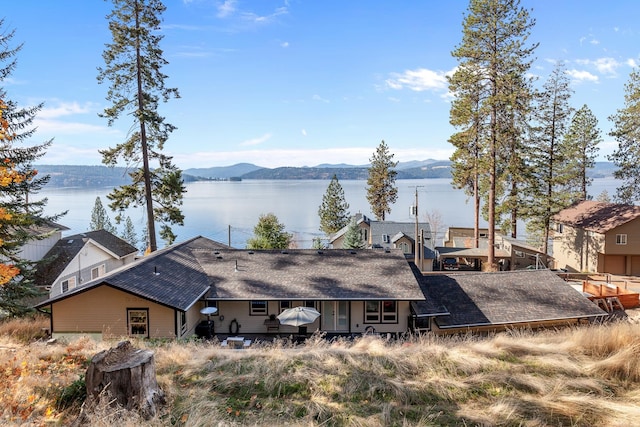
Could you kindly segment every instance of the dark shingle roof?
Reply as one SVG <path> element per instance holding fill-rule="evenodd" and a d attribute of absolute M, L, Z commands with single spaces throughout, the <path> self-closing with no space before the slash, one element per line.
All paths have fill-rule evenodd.
<path fill-rule="evenodd" d="M 42 307 L 54 302 L 102 285 L 110 286 L 139 296 L 166 306 L 185 311 L 205 294 L 209 288 L 210 280 L 197 261 L 194 253 L 200 251 L 212 251 L 229 248 L 227 246 L 202 237 L 197 237 L 185 242 L 160 250 L 73 290 L 40 303 L 37 307 Z"/>
<path fill-rule="evenodd" d="M 36 283 L 40 286 L 49 286 L 64 270 L 67 266 L 82 249 L 89 240 L 91 240 L 118 258 L 139 252 L 136 248 L 124 240 L 104 230 L 97 230 L 65 237 L 61 238 L 47 253 L 43 258 L 45 260 L 38 268 L 36 275 Z"/>
<path fill-rule="evenodd" d="M 605 233 L 626 223 L 640 217 L 640 206 L 608 203 L 593 201 L 581 201 L 561 211 L 553 217 L 553 221 L 592 231 L 599 233 Z"/>
<path fill-rule="evenodd" d="M 439 328 L 453 328 L 473 326 L 510 324 L 601 316 L 607 314 L 551 271 L 547 270 L 518 271 L 490 273 L 460 273 L 442 274 L 419 277 L 419 283 L 427 299 L 432 298 L 442 304 L 451 315 L 435 317 Z"/>
<path fill-rule="evenodd" d="M 215 253 L 202 251 L 195 253 L 200 263 L 212 279 L 212 287 L 209 297 L 224 300 L 276 300 L 280 299 L 303 300 L 367 300 L 371 299 L 408 300 L 424 299 L 408 263 L 400 250 L 381 251 L 365 250 L 355 251 L 336 249 L 322 251 L 310 250 L 264 251 L 231 250 Z"/>

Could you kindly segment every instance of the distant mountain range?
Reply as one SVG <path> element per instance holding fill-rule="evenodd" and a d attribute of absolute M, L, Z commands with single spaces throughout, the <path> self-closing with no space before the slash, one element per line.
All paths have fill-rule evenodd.
<path fill-rule="evenodd" d="M 267 168 L 248 163 L 242 163 L 231 166 L 204 168 L 192 168 L 182 171 L 185 182 L 209 180 L 251 179 L 262 180 L 272 180 L 279 179 L 288 180 L 315 179 L 328 180 L 332 178 L 334 174 L 341 180 L 366 180 L 368 176 L 368 169 L 369 165 L 323 164 L 312 167 L 289 167 Z M 114 187 L 129 183 L 129 178 L 125 167 L 117 167 L 70 165 L 35 165 L 40 175 L 50 175 L 49 187 Z M 399 162 L 397 179 L 416 179 L 451 178 L 451 161 L 424 160 L 420 161 Z M 597 162 L 595 168 L 591 171 L 590 176 L 599 178 L 612 176 L 615 168 L 612 162 Z"/>

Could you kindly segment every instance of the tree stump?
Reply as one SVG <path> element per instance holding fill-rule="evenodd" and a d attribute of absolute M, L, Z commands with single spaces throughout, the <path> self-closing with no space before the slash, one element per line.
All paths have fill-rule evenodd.
<path fill-rule="evenodd" d="M 152 417 L 157 413 L 158 405 L 165 404 L 164 393 L 159 387 L 156 378 L 154 355 L 152 351 L 135 349 L 129 341 L 120 342 L 116 347 L 96 353 L 87 369 L 85 380 L 88 399 L 98 402 L 102 396 L 106 395 L 110 402 L 120 405 L 129 410 L 137 410 L 146 420 Z"/>

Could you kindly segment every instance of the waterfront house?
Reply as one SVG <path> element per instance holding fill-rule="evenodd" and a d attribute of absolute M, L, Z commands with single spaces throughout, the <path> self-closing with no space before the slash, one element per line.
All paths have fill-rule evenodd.
<path fill-rule="evenodd" d="M 274 331 L 267 321 L 285 309 L 301 305 L 317 308 L 322 316 L 306 328 L 311 332 L 316 330 L 340 334 L 363 333 L 367 327 L 381 333 L 400 333 L 409 330 L 410 302 L 424 299 L 410 266 L 401 250 L 307 250 L 265 251 L 235 250 L 203 237 L 197 238 L 160 250 L 108 274 L 41 303 L 37 307 L 51 309 L 51 331 L 54 336 L 88 334 L 97 337 L 138 336 L 154 338 L 191 336 L 204 318 L 200 310 L 206 306 L 215 306 L 218 312 L 211 316 L 216 333 L 231 334 L 260 334 Z M 280 324 L 276 332 L 286 334 L 296 333 L 297 328 Z"/>
<path fill-rule="evenodd" d="M 139 250 L 122 239 L 105 230 L 96 230 L 69 236 L 61 237 L 48 251 L 43 257 L 42 263 L 38 268 L 36 275 L 36 285 L 48 291 L 50 297 L 67 292 L 83 284 L 106 274 L 119 267 L 133 262 Z"/>
<path fill-rule="evenodd" d="M 640 206 L 588 201 L 581 201 L 561 211 L 553 217 L 553 241 L 552 245 L 556 268 L 562 268 L 575 272 L 592 272 L 640 276 Z"/>

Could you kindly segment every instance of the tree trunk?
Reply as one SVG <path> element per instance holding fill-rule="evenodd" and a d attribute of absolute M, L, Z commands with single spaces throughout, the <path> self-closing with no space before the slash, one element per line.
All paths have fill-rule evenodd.
<path fill-rule="evenodd" d="M 97 353 L 93 358 L 87 370 L 85 380 L 88 399 L 98 401 L 105 393 L 108 400 L 129 410 L 137 410 L 146 419 L 153 417 L 157 412 L 158 406 L 165 403 L 164 394 L 158 385 L 156 379 L 154 355 L 152 351 L 135 349 L 129 341 L 119 343 L 117 347 Z"/>

